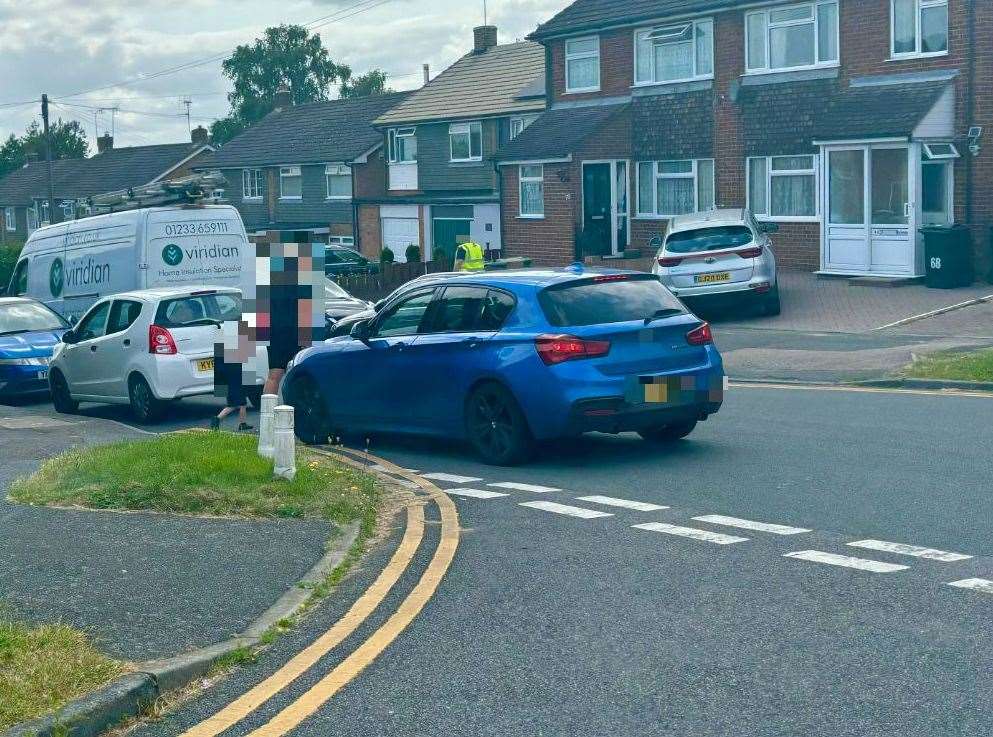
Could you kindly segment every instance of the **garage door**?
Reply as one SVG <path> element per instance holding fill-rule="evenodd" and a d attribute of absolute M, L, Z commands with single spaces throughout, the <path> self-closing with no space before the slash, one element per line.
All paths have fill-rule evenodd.
<path fill-rule="evenodd" d="M 418 219 L 398 218 L 382 218 L 383 244 L 391 249 L 394 253 L 396 262 L 404 262 L 406 258 L 406 249 L 411 245 L 421 246 L 420 240 L 419 223 Z"/>

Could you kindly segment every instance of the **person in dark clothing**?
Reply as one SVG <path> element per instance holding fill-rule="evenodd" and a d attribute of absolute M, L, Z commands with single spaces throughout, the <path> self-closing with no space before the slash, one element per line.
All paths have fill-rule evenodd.
<path fill-rule="evenodd" d="M 247 423 L 248 402 L 245 390 L 247 366 L 255 351 L 252 343 L 249 338 L 249 328 L 244 321 L 224 323 L 227 327 L 225 338 L 225 343 L 215 344 L 214 372 L 215 376 L 215 392 L 225 391 L 226 405 L 211 422 L 211 429 L 215 431 L 220 429 L 221 422 L 237 410 L 239 417 L 238 432 L 247 432 L 254 428 Z M 230 341 L 235 343 L 233 350 L 224 344 Z"/>

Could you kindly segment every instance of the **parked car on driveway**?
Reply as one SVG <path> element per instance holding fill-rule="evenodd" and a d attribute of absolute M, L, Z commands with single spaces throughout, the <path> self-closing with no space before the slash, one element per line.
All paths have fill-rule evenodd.
<path fill-rule="evenodd" d="M 776 261 L 768 233 L 778 231 L 778 225 L 771 223 L 759 224 L 747 209 L 722 209 L 674 217 L 664 239 L 655 239 L 658 251 L 653 271 L 674 294 L 686 301 L 732 301 L 740 298 L 756 305 L 767 315 L 779 315 L 781 310 Z"/>
<path fill-rule="evenodd" d="M 389 431 L 467 439 L 485 461 L 499 465 L 525 461 L 535 441 L 578 435 L 590 431 L 636 431 L 650 441 L 671 441 L 688 435 L 700 421 L 719 410 L 723 396 L 723 365 L 707 324 L 690 313 L 654 275 L 630 272 L 569 269 L 441 275 L 397 291 L 372 318 L 355 324 L 350 335 L 331 339 L 296 355 L 283 384 L 284 398 L 296 408 L 296 433 L 307 443 L 323 442 L 335 431 Z"/>
<path fill-rule="evenodd" d="M 342 246 L 328 245 L 325 251 L 325 273 L 330 277 L 354 274 L 370 274 L 379 272 L 379 265 L 371 261 L 356 251 Z"/>
<path fill-rule="evenodd" d="M 47 392 L 49 367 L 54 348 L 70 325 L 62 317 L 40 302 L 31 299 L 15 298 L 0 298 L 0 398 L 10 398 Z"/>
<path fill-rule="evenodd" d="M 189 288 L 172 287 L 129 292 L 98 300 L 71 330 L 65 333 L 53 356 L 49 380 L 55 409 L 63 413 L 74 413 L 81 401 L 129 405 L 136 419 L 146 423 L 158 419 L 169 401 L 212 393 L 214 388 L 214 346 L 220 337 L 222 323 L 241 317 L 241 293 L 237 289 L 213 287 Z"/>

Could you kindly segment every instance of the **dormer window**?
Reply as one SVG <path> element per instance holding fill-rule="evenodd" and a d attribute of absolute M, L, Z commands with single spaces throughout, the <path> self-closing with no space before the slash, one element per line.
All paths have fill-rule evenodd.
<path fill-rule="evenodd" d="M 831 0 L 824 2 L 813 2 L 752 11 L 746 14 L 746 64 L 748 73 L 760 73 L 813 68 L 827 66 L 837 66 L 839 58 L 839 40 L 838 5 L 837 0 Z"/>
<path fill-rule="evenodd" d="M 713 78 L 713 21 L 708 19 L 636 31 L 635 36 L 635 54 L 636 84 L 652 84 Z"/>

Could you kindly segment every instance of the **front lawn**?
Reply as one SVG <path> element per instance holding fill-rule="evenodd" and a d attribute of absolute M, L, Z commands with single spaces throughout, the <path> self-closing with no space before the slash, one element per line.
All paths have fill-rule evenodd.
<path fill-rule="evenodd" d="M 907 376 L 912 378 L 954 380 L 982 382 L 993 382 L 993 349 L 969 353 L 939 353 L 920 357 L 907 368 Z"/>
<path fill-rule="evenodd" d="M 20 722 L 41 716 L 76 698 L 92 691 L 120 675 L 125 670 L 122 664 L 107 657 L 96 650 L 85 634 L 64 625 L 49 625 L 31 626 L 11 620 L 0 614 L 0 732 Z"/>
<path fill-rule="evenodd" d="M 273 480 L 273 463 L 256 455 L 257 439 L 248 435 L 194 432 L 165 435 L 149 440 L 123 442 L 105 446 L 73 449 L 45 462 L 34 475 L 14 481 L 9 494 L 14 501 L 38 505 L 75 506 L 96 509 L 161 512 L 206 516 L 232 516 L 270 518 L 319 518 L 342 524 L 361 519 L 365 526 L 372 526 L 377 498 L 377 485 L 373 476 L 302 449 L 298 450 L 298 471 L 294 481 Z"/>

